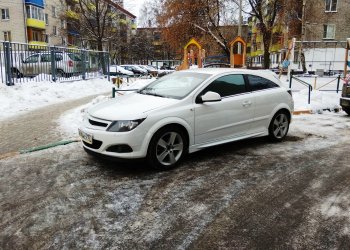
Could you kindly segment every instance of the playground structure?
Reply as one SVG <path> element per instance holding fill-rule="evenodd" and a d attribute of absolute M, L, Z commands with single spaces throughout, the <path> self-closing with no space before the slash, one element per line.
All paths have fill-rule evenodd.
<path fill-rule="evenodd" d="M 197 61 L 198 68 L 202 68 L 203 64 L 203 60 L 205 56 L 205 50 L 203 50 L 201 44 L 195 39 L 193 38 L 184 46 L 183 62 L 178 68 L 178 70 L 182 70 L 189 69 L 189 67 Z M 193 49 L 192 48 L 189 52 L 188 50 L 190 46 L 195 46 L 197 49 L 198 51 L 196 56 L 195 53 Z"/>
<path fill-rule="evenodd" d="M 245 67 L 246 59 L 246 50 L 247 44 L 242 37 L 238 36 L 236 38 L 229 43 L 230 51 L 230 64 L 232 68 L 239 67 Z"/>
<path fill-rule="evenodd" d="M 200 43 L 196 39 L 192 38 L 184 47 L 183 62 L 176 70 L 182 70 L 189 69 L 190 66 L 195 65 L 199 68 L 203 68 L 203 62 L 205 58 L 205 51 Z M 229 43 L 230 51 L 230 64 L 232 68 L 237 67 L 245 67 L 246 57 L 246 50 L 247 44 L 242 37 L 238 36 Z M 190 47 L 196 47 L 193 49 Z"/>

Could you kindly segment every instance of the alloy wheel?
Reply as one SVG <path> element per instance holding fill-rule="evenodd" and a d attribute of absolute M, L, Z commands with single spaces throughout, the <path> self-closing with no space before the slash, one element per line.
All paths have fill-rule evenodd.
<path fill-rule="evenodd" d="M 168 132 L 161 136 L 156 145 L 156 156 L 159 162 L 163 165 L 174 165 L 180 158 L 182 154 L 184 149 L 184 145 L 182 137 L 179 133 L 175 132 Z"/>

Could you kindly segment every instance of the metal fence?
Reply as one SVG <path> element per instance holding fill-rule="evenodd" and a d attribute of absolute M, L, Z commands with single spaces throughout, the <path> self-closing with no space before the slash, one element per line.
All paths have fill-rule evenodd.
<path fill-rule="evenodd" d="M 4 83 L 9 86 L 20 82 L 39 81 L 62 81 L 83 80 L 102 76 L 109 74 L 109 52 L 88 50 L 83 49 L 37 45 L 33 45 L 21 43 L 4 42 L 0 41 L 0 82 Z"/>

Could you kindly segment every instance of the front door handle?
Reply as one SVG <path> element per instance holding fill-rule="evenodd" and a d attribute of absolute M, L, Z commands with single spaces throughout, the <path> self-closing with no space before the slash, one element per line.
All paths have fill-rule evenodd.
<path fill-rule="evenodd" d="M 242 103 L 242 106 L 245 107 L 251 106 L 252 102 L 250 101 L 246 101 Z"/>

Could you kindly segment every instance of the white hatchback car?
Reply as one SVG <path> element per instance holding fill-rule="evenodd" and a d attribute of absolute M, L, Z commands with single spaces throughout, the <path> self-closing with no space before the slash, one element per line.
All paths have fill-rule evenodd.
<path fill-rule="evenodd" d="M 112 99 L 89 108 L 79 132 L 85 150 L 89 153 L 127 159 L 146 158 L 150 165 L 159 169 L 168 169 L 173 167 L 187 154 L 212 146 L 248 138 L 268 135 L 273 141 L 282 141 L 287 135 L 294 105 L 291 92 L 282 86 L 280 81 L 273 72 L 263 71 L 223 68 L 206 68 L 192 70 L 178 71 L 152 82 L 138 91 Z"/>

